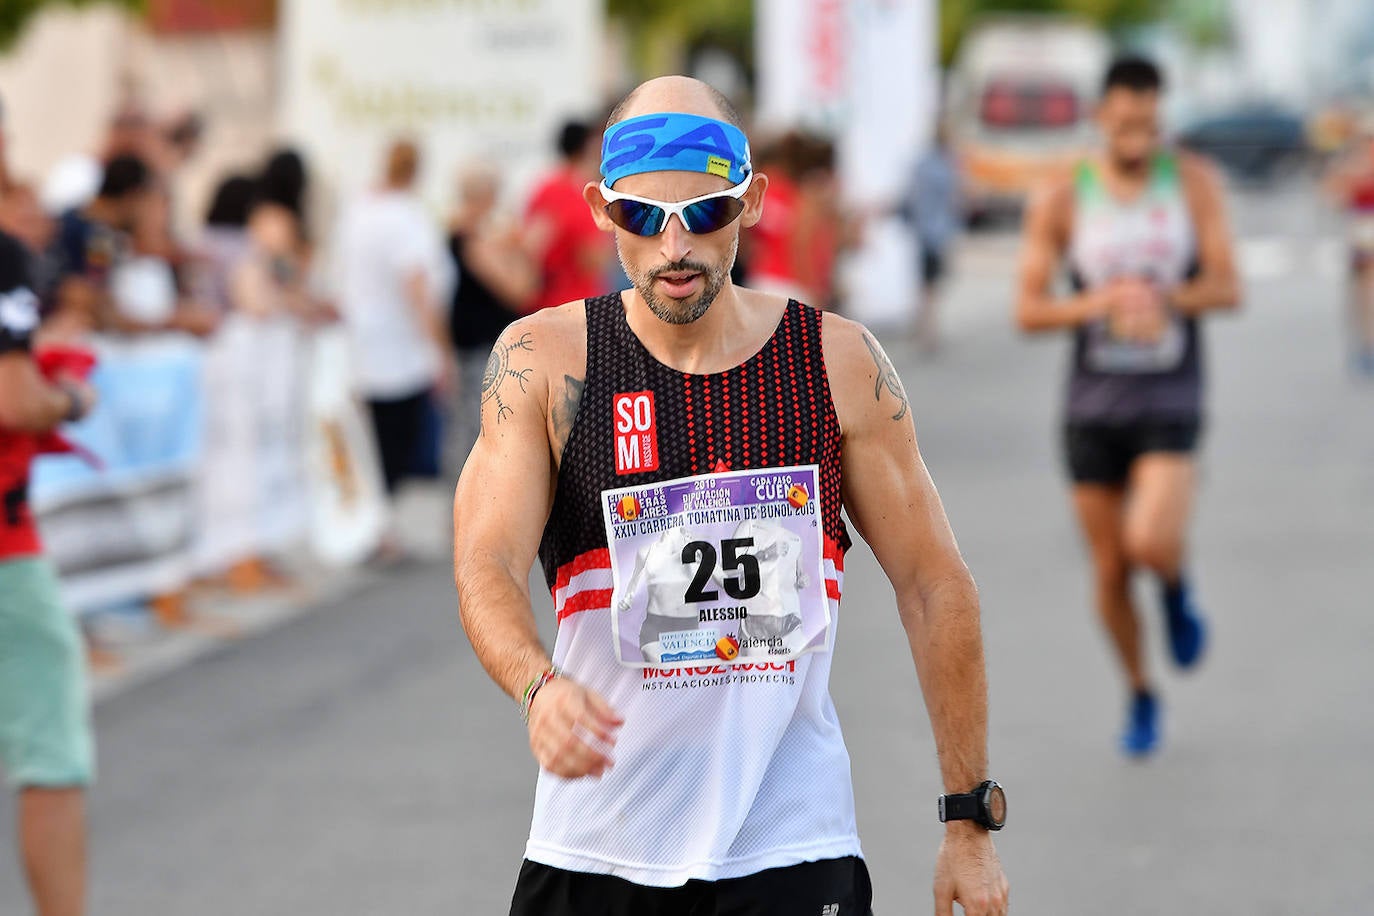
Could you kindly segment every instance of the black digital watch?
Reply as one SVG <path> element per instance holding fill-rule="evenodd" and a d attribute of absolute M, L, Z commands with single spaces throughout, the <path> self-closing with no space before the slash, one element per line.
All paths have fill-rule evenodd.
<path fill-rule="evenodd" d="M 1005 792 L 997 782 L 989 780 L 982 783 L 972 793 L 943 795 L 938 800 L 939 819 L 941 823 L 959 820 L 972 820 L 987 830 L 998 831 L 1005 826 L 1007 806 Z"/>

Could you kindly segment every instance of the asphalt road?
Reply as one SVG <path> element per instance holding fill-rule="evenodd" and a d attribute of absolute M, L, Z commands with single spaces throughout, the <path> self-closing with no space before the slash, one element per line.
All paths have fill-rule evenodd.
<path fill-rule="evenodd" d="M 1193 566 L 1214 630 L 1214 650 L 1202 671 L 1182 678 L 1164 665 L 1152 584 L 1138 583 L 1167 708 L 1167 746 L 1148 764 L 1124 763 L 1114 748 L 1125 697 L 1089 608 L 1087 570 L 1065 500 L 1054 422 L 1063 368 L 1064 344 L 1021 340 L 1007 321 L 1014 248 L 1008 238 L 979 238 L 966 248 L 947 306 L 948 349 L 923 362 L 899 339 L 889 343 L 912 398 L 921 445 L 982 591 L 991 678 L 993 774 L 1009 788 L 1011 822 L 998 844 L 1013 887 L 1013 912 L 1028 914 L 1289 914 L 1374 912 L 1374 797 L 1368 790 L 1374 746 L 1374 384 L 1357 384 L 1343 368 L 1338 239 L 1298 192 L 1236 204 L 1249 285 L 1245 312 L 1210 323 L 1212 386 Z M 430 565 L 390 575 L 359 594 L 101 704 L 97 716 L 102 778 L 93 795 L 93 914 L 504 914 L 528 824 L 535 773 L 514 708 L 488 682 L 458 629 L 448 568 Z M 930 912 L 929 885 L 938 840 L 934 749 L 890 593 L 867 549 L 851 554 L 833 690 L 853 756 L 861 829 L 882 915 Z M 0 835 L 0 914 L 26 912 L 11 838 Z"/>

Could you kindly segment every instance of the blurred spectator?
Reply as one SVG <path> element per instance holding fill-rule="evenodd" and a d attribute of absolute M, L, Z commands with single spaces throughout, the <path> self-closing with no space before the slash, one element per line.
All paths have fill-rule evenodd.
<path fill-rule="evenodd" d="M 109 123 L 100 158 L 107 162 L 119 156 L 134 156 L 147 162 L 154 156 L 157 134 L 153 121 L 140 102 L 130 100 L 122 104 Z"/>
<path fill-rule="evenodd" d="M 160 133 L 165 159 L 161 164 L 167 171 L 173 171 L 182 167 L 193 157 L 199 149 L 204 130 L 204 121 L 197 112 L 187 111 L 171 117 L 163 126 Z"/>
<path fill-rule="evenodd" d="M 308 178 L 304 161 L 299 153 L 291 149 L 279 149 L 269 156 L 257 180 L 254 204 L 250 212 L 250 232 L 253 221 L 278 221 L 283 224 L 280 231 L 267 231 L 274 240 L 289 243 L 294 258 L 303 254 L 301 249 L 309 240 L 306 222 L 306 197 Z"/>
<path fill-rule="evenodd" d="M 752 231 L 748 282 L 751 287 L 825 308 L 835 303 L 834 268 L 840 250 L 850 244 L 853 227 L 840 210 L 832 142 L 793 130 L 760 150 L 759 170 L 769 177 L 768 196 L 762 219 Z"/>
<path fill-rule="evenodd" d="M 950 146 L 948 132 L 943 122 L 938 122 L 930 148 L 917 161 L 903 211 L 915 229 L 921 280 L 921 300 L 917 307 L 915 329 L 918 346 L 928 354 L 938 348 L 937 297 L 948 266 L 950 251 L 962 225 L 961 180 L 958 164 Z"/>
<path fill-rule="evenodd" d="M 326 321 L 332 313 L 312 293 L 309 283 L 315 252 L 307 219 L 308 173 L 303 158 L 293 149 L 281 149 L 271 154 L 256 181 L 248 222 L 248 234 L 255 253 L 254 266 L 264 268 L 265 272 L 252 271 L 253 282 L 267 284 L 246 296 L 248 307 L 260 314 L 289 314 L 308 321 Z"/>
<path fill-rule="evenodd" d="M 556 170 L 537 185 L 527 205 L 525 243 L 540 272 L 539 290 L 532 302 L 533 309 L 545 308 L 604 293 L 606 275 L 614 254 L 611 239 L 597 228 L 583 195 L 583 189 L 588 182 L 599 180 L 600 158 L 599 134 L 582 121 L 568 121 L 560 131 L 557 145 L 561 161 Z"/>
<path fill-rule="evenodd" d="M 94 756 L 83 652 L 75 618 L 61 606 L 55 572 L 43 558 L 36 525 L 27 502 L 29 466 L 35 454 L 50 449 L 59 423 L 82 418 L 94 404 L 94 391 L 77 376 L 54 369 L 54 379 L 46 376 L 34 356 L 32 338 L 39 321 L 38 301 L 27 275 L 28 258 L 20 242 L 0 233 L 0 635 L 0 761 L 18 792 L 19 847 L 37 913 L 78 913 L 84 911 L 86 878 L 85 790 L 94 776 Z"/>
<path fill-rule="evenodd" d="M 1350 278 L 1349 291 L 1350 324 L 1353 332 L 1353 358 L 1356 371 L 1374 378 L 1374 121 L 1365 118 L 1346 156 L 1338 162 L 1327 179 L 1327 187 L 1346 212 Z"/>
<path fill-rule="evenodd" d="M 129 333 L 154 333 L 168 331 L 181 331 L 204 337 L 214 331 L 216 314 L 193 300 L 183 298 L 177 267 L 189 268 L 189 260 L 172 238 L 170 199 L 163 189 L 154 186 L 143 197 L 134 220 L 132 240 L 129 256 L 114 266 L 111 275 L 111 302 L 113 307 L 104 324 L 105 329 Z"/>
<path fill-rule="evenodd" d="M 797 259 L 796 270 L 799 283 L 811 298 L 806 301 L 819 308 L 834 308 L 839 297 L 835 282 L 836 263 L 841 252 L 853 246 L 857 240 L 858 224 L 842 209 L 833 142 L 823 137 L 803 136 L 798 152 L 799 158 L 796 170 L 798 193 L 791 247 Z"/>
<path fill-rule="evenodd" d="M 152 188 L 151 174 L 142 160 L 131 156 L 117 156 L 106 165 L 97 197 L 84 207 L 67 211 L 60 218 L 55 247 L 56 272 L 54 288 L 49 292 L 52 310 L 66 319 L 95 329 L 115 317 L 109 293 L 112 270 L 130 257 L 132 234 Z"/>
<path fill-rule="evenodd" d="M 235 309 L 230 286 L 236 270 L 249 257 L 252 247 L 247 228 L 255 191 L 253 180 L 245 176 L 235 175 L 224 179 L 216 190 L 207 214 L 199 246 L 199 295 L 208 307 L 223 315 Z"/>
<path fill-rule="evenodd" d="M 433 393 L 447 385 L 449 340 L 443 309 L 452 288 L 452 268 L 444 252 L 441 234 L 413 192 L 419 168 L 419 153 L 413 142 L 397 140 L 387 151 L 383 182 L 346 206 L 335 233 L 340 309 L 353 340 L 359 386 L 371 410 L 387 491 L 393 495 L 401 481 L 410 476 L 423 439 Z"/>
<path fill-rule="evenodd" d="M 58 268 L 53 245 L 57 225 L 55 220 L 44 211 L 38 196 L 30 185 L 11 181 L 8 190 L 0 195 L 0 230 L 18 240 L 24 247 L 29 258 L 29 270 L 34 291 L 50 290 L 54 287 Z"/>
<path fill-rule="evenodd" d="M 795 238 L 793 230 L 799 204 L 799 191 L 796 179 L 799 160 L 798 147 L 802 140 L 798 134 L 791 132 L 773 142 L 763 145 L 758 152 L 757 170 L 768 177 L 767 202 L 758 224 L 746 233 L 749 240 L 749 268 L 748 285 L 761 291 L 813 303 L 815 297 L 801 286 L 797 264 L 801 254 L 793 249 Z"/>
<path fill-rule="evenodd" d="M 482 382 L 489 353 L 506 326 L 526 310 L 538 290 L 535 269 L 521 249 L 514 227 L 503 230 L 494 225 L 492 216 L 501 188 L 497 174 L 489 168 L 473 167 L 460 176 L 457 207 L 450 223 L 449 246 L 457 276 L 450 315 L 450 332 L 458 367 L 458 398 L 454 413 L 454 430 L 449 442 L 460 467 L 480 432 L 479 416 Z"/>
<path fill-rule="evenodd" d="M 248 408 L 248 421 L 240 446 L 244 462 L 230 473 L 244 476 L 243 499 L 252 506 L 251 530 L 243 536 L 253 548 L 252 557 L 230 569 L 230 584 L 240 591 L 251 591 L 284 584 L 285 579 L 266 558 L 287 553 L 299 546 L 307 526 L 306 484 L 304 463 L 305 343 L 302 322 L 315 320 L 322 312 L 311 296 L 306 284 L 311 256 L 304 216 L 309 180 L 304 160 L 295 152 L 285 148 L 271 154 L 255 182 L 247 222 L 248 252 L 232 266 L 227 285 L 232 314 L 245 320 L 231 323 L 246 355 L 237 360 L 235 396 Z"/>
<path fill-rule="evenodd" d="M 256 247 L 246 228 L 256 192 L 255 182 L 244 176 L 233 176 L 220 183 L 210 205 L 200 243 L 197 286 L 206 304 L 219 316 L 219 328 L 206 349 L 204 369 L 206 400 L 204 461 L 197 489 L 197 536 L 194 563 L 198 577 L 246 594 L 287 583 L 265 554 L 258 521 L 266 512 L 261 455 L 263 405 L 268 402 L 258 359 L 261 334 L 271 332 L 272 313 L 285 311 L 266 264 L 270 257 Z"/>

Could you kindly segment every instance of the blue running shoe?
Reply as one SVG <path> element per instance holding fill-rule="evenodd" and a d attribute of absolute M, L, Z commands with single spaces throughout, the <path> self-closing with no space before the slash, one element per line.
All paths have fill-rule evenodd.
<path fill-rule="evenodd" d="M 1174 660 L 1181 669 L 1188 669 L 1196 665 L 1204 654 L 1207 634 L 1206 624 L 1192 597 L 1191 589 L 1186 580 L 1181 578 L 1176 585 L 1163 585 L 1162 594 L 1170 646 Z"/>
<path fill-rule="evenodd" d="M 1126 726 L 1120 738 L 1121 751 L 1131 757 L 1144 757 L 1154 751 L 1158 746 L 1160 738 L 1159 731 L 1159 704 L 1153 693 L 1146 691 L 1133 693 L 1129 709 Z"/>

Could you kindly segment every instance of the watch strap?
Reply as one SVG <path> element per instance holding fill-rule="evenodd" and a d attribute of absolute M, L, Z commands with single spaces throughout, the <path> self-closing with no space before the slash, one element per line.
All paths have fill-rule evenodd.
<path fill-rule="evenodd" d="M 940 818 L 941 822 L 960 820 L 977 820 L 981 813 L 980 793 L 965 793 L 961 794 L 944 795 L 940 797 Z"/>

